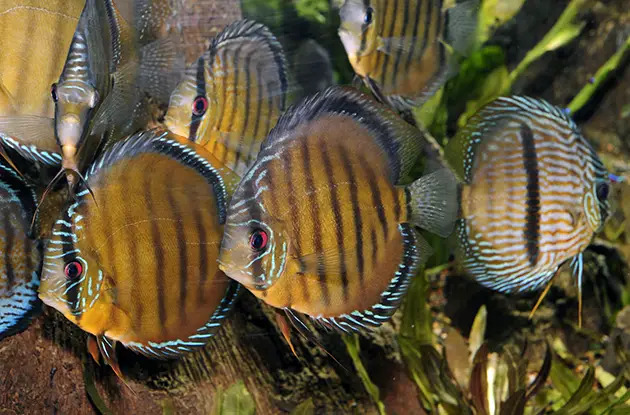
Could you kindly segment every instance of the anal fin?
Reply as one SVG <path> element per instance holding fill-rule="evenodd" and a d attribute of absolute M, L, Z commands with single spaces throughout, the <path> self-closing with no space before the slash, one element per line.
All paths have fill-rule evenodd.
<path fill-rule="evenodd" d="M 120 379 L 124 379 L 122 372 L 118 363 L 115 348 L 116 342 L 111 341 L 103 335 L 96 336 L 96 341 L 100 354 L 103 358 L 104 362 L 112 368 L 112 369 Z"/>

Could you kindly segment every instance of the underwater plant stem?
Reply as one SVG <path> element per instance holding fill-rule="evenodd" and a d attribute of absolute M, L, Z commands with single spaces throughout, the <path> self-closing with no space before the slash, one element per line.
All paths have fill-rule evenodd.
<path fill-rule="evenodd" d="M 629 36 L 619 50 L 603 65 L 598 69 L 591 82 L 588 83 L 573 99 L 568 106 L 568 108 L 571 114 L 578 112 L 591 98 L 599 88 L 608 78 L 610 74 L 617 70 L 620 65 L 625 59 L 628 53 L 630 53 L 630 36 Z"/>
<path fill-rule="evenodd" d="M 523 59 L 509 75 L 509 78 L 503 94 L 509 93 L 513 84 L 525 71 L 531 64 L 547 52 L 551 51 L 563 46 L 568 43 L 580 34 L 584 26 L 584 23 L 575 24 L 574 22 L 579 12 L 590 6 L 595 0 L 572 0 L 552 28 L 534 48 L 529 51 Z"/>
<path fill-rule="evenodd" d="M 351 358 L 359 376 L 361 379 L 364 386 L 378 408 L 380 415 L 386 415 L 385 407 L 383 403 L 380 399 L 378 388 L 370 379 L 366 369 L 363 364 L 360 357 L 359 340 L 358 336 L 355 334 L 342 336 L 344 342 L 347 350 Z"/>

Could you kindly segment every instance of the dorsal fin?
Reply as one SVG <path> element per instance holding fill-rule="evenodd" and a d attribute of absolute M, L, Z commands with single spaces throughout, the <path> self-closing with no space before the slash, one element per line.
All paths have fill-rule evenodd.
<path fill-rule="evenodd" d="M 96 161 L 92 165 L 85 175 L 86 180 L 100 170 L 108 167 L 123 158 L 130 158 L 141 153 L 153 152 L 170 156 L 184 165 L 199 172 L 213 189 L 216 198 L 219 215 L 219 224 L 225 224 L 227 204 L 227 191 L 226 184 L 217 167 L 210 163 L 211 156 L 200 147 L 177 136 L 161 130 L 151 130 L 138 133 L 121 142 L 114 144 Z"/>
<path fill-rule="evenodd" d="M 211 58 L 216 54 L 219 49 L 229 46 L 230 41 L 246 38 L 260 42 L 261 45 L 267 46 L 273 55 L 278 76 L 280 80 L 283 99 L 283 110 L 286 105 L 286 94 L 288 87 L 287 64 L 283 49 L 281 45 L 276 38 L 266 26 L 260 23 L 250 20 L 244 19 L 234 22 L 229 25 L 215 38 L 209 46 L 207 54 Z"/>
<path fill-rule="evenodd" d="M 304 100 L 300 103 L 289 108 L 281 118 L 261 146 L 261 153 L 270 151 L 276 144 L 280 144 L 290 136 L 290 132 L 304 124 L 322 117 L 332 115 L 344 115 L 350 117 L 358 123 L 369 130 L 378 144 L 387 155 L 393 182 L 398 183 L 404 183 L 410 180 L 411 170 L 420 155 L 424 138 L 421 132 L 404 121 L 389 108 L 377 102 L 353 88 L 347 87 L 331 87 Z"/>

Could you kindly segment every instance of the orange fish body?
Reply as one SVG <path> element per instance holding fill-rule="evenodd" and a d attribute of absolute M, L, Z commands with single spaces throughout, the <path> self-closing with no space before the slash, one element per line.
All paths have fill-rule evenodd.
<path fill-rule="evenodd" d="M 102 352 L 117 342 L 150 357 L 173 357 L 206 343 L 218 327 L 231 305 L 238 290 L 218 268 L 216 264 L 225 215 L 227 189 L 235 179 L 227 170 L 221 171 L 214 167 L 215 160 L 200 149 L 171 135 L 151 131 L 139 134 L 113 146 L 99 158 L 87 173 L 87 182 L 94 192 L 95 202 L 85 189 L 78 193 L 79 200 L 70 206 L 56 223 L 47 247 L 40 296 L 45 303 L 59 310 L 70 320 L 87 332 L 96 335 Z"/>
<path fill-rule="evenodd" d="M 267 303 L 283 310 L 291 317 L 293 312 L 307 315 L 325 325 L 345 331 L 377 326 L 391 317 L 399 305 L 411 279 L 431 250 L 413 225 L 444 235 L 448 234 L 455 218 L 455 179 L 449 171 L 439 170 L 409 184 L 408 174 L 420 154 L 422 135 L 389 110 L 352 89 L 330 88 L 291 108 L 280 119 L 278 124 L 264 142 L 256 161 L 240 183 L 230 203 L 220 257 L 221 269 Z"/>

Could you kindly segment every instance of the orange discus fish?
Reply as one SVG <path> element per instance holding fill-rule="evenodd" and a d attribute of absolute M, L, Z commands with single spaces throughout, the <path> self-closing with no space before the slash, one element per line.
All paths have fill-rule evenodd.
<path fill-rule="evenodd" d="M 68 207 L 53 227 L 52 236 L 46 247 L 40 291 L 40 298 L 87 332 L 96 336 L 101 355 L 120 374 L 113 347 L 118 342 L 135 351 L 154 358 L 171 358 L 204 345 L 222 323 L 238 293 L 238 285 L 227 278 L 218 268 L 217 260 L 226 212 L 228 190 L 236 184 L 236 177 L 200 148 L 165 132 L 149 131 L 140 133 L 114 145 L 99 158 L 86 173 L 87 184 L 94 192 L 95 202 L 83 185 L 77 195 L 78 200 Z"/>
<path fill-rule="evenodd" d="M 257 159 L 238 186 L 230 203 L 220 255 L 220 268 L 269 305 L 284 310 L 297 327 L 296 312 L 307 315 L 323 325 L 347 332 L 378 326 L 389 319 L 398 307 L 411 280 L 430 253 L 430 247 L 416 230 L 416 226 L 444 236 L 450 233 L 456 217 L 457 184 L 454 175 L 447 169 L 438 170 L 415 181 L 409 180 L 410 171 L 421 154 L 423 134 L 405 122 L 389 109 L 355 90 L 336 87 L 317 94 L 287 111 L 263 143 Z"/>
<path fill-rule="evenodd" d="M 281 46 L 265 25 L 248 20 L 241 20 L 228 25 L 212 42 L 209 48 L 188 71 L 186 77 L 172 94 L 165 122 L 169 130 L 203 146 L 229 168 L 241 176 L 255 160 L 260 144 L 270 131 L 285 108 L 288 82 L 285 57 Z"/>
<path fill-rule="evenodd" d="M 462 53 L 466 52 L 476 28 L 478 0 L 466 0 L 446 10 L 442 0 L 345 0 L 340 10 L 341 24 L 339 30 L 339 35 L 355 72 L 381 101 L 387 101 L 389 97 L 412 105 L 420 105 L 430 98 L 456 71 L 456 61 L 446 45 Z"/>

